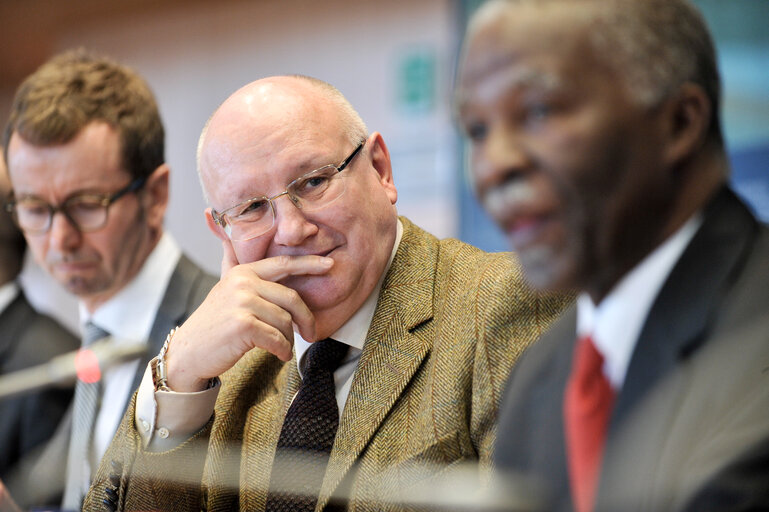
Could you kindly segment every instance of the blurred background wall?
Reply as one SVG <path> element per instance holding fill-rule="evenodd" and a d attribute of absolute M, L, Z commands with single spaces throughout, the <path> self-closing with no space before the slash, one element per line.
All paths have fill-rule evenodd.
<path fill-rule="evenodd" d="M 82 46 L 113 57 L 137 69 L 155 90 L 167 132 L 167 159 L 172 169 L 171 200 L 165 224 L 185 251 L 206 269 L 218 274 L 221 244 L 206 229 L 203 218 L 204 203 L 195 171 L 195 150 L 199 133 L 207 117 L 234 90 L 257 78 L 274 74 L 297 73 L 315 76 L 336 85 L 360 112 L 370 131 L 381 131 L 392 155 L 400 212 L 440 237 L 455 236 L 490 250 L 506 250 L 507 244 L 476 205 L 465 178 L 463 146 L 452 124 L 450 97 L 457 54 L 467 18 L 482 0 L 314 0 L 35 0 L 0 0 L 0 119 L 4 125 L 14 89 L 22 79 L 55 52 Z M 769 12 L 768 0 L 697 0 L 715 33 L 726 86 L 724 112 L 726 135 L 732 151 L 736 184 L 765 218 L 769 218 L 769 35 L 765 28 Z M 22 279 L 33 301 L 74 328 L 74 302 L 30 262 Z"/>

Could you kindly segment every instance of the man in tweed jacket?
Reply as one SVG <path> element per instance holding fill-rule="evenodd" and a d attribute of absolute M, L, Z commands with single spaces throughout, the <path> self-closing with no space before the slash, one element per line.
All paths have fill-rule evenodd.
<path fill-rule="evenodd" d="M 264 510 L 278 439 L 286 412 L 301 384 L 302 358 L 311 342 L 329 337 L 351 346 L 334 377 L 340 420 L 315 510 L 332 510 L 342 503 L 351 510 L 401 509 L 404 485 L 427 489 L 426 480 L 453 464 L 468 460 L 488 465 L 501 386 L 518 354 L 543 331 L 564 303 L 561 299 L 539 297 L 523 284 L 519 267 L 509 255 L 485 253 L 453 239 L 440 241 L 398 215 L 389 153 L 379 132 L 368 135 L 364 123 L 341 94 L 328 84 L 305 77 L 273 77 L 249 84 L 232 95 L 213 115 L 202 134 L 199 150 L 201 181 L 212 208 L 207 210 L 208 225 L 224 244 L 222 279 L 195 314 L 172 335 L 164 361 L 169 371 L 165 380 L 153 361 L 100 469 L 86 503 L 85 510 Z M 330 167 L 336 171 L 327 181 L 340 189 L 322 206 L 305 202 L 304 187 L 321 185 L 316 173 Z"/>

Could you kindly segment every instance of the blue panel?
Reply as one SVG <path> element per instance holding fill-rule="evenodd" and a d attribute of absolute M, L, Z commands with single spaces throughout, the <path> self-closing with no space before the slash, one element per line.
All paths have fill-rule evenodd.
<path fill-rule="evenodd" d="M 769 141 L 765 144 L 750 148 L 732 152 L 730 156 L 732 167 L 732 182 L 737 191 L 752 207 L 758 216 L 769 223 Z"/>

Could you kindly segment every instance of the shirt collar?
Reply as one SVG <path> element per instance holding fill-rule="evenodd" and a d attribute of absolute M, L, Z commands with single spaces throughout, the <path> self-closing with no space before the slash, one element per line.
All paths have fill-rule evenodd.
<path fill-rule="evenodd" d="M 604 357 L 603 371 L 614 389 L 621 389 L 633 350 L 650 309 L 672 269 L 702 223 L 702 214 L 696 214 L 663 243 L 645 258 L 618 282 L 608 295 L 596 306 L 588 294 L 582 292 L 577 300 L 577 332 L 579 336 L 590 335 L 596 347 Z"/>
<path fill-rule="evenodd" d="M 330 337 L 360 351 L 362 350 L 368 330 L 373 318 L 382 285 L 399 246 L 403 232 L 402 224 L 398 218 L 396 229 L 396 238 L 387 264 L 377 284 L 360 308 L 334 333 Z M 309 348 L 311 344 L 302 338 L 299 332 L 294 332 L 294 345 L 298 367 L 301 375 L 303 357 Z"/>
<path fill-rule="evenodd" d="M 146 342 L 159 307 L 172 274 L 181 256 L 181 250 L 170 234 L 164 233 L 136 276 L 116 294 L 103 304 L 91 315 L 81 301 L 79 305 L 81 331 L 89 320 L 111 334 L 116 342 Z"/>
<path fill-rule="evenodd" d="M 19 293 L 20 289 L 16 281 L 12 280 L 0 286 L 0 312 L 4 311 L 13 301 Z"/>

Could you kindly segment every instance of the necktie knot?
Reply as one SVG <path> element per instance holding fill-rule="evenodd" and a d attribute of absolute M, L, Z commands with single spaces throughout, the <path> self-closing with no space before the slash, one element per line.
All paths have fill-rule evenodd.
<path fill-rule="evenodd" d="M 320 372 L 334 372 L 348 352 L 349 346 L 331 338 L 328 338 L 312 343 L 307 353 L 307 362 L 305 368 L 305 379 Z"/>
<path fill-rule="evenodd" d="M 97 325 L 90 321 L 88 321 L 84 327 L 84 331 L 82 343 L 83 346 L 89 346 L 95 342 L 109 336 L 109 333 Z"/>

